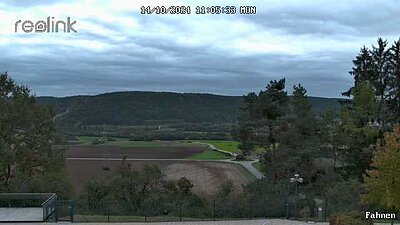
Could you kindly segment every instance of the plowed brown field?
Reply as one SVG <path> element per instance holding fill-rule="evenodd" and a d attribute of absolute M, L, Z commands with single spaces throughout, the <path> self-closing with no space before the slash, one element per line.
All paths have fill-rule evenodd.
<path fill-rule="evenodd" d="M 144 147 L 146 148 L 131 147 L 129 148 L 127 147 L 107 146 L 108 158 L 123 158 L 125 155 L 127 158 L 144 159 L 182 159 L 201 152 L 206 150 L 208 148 L 201 146 L 179 147 Z M 104 157 L 106 151 L 104 146 L 69 146 L 66 152 L 66 158 L 89 158 Z"/>
<path fill-rule="evenodd" d="M 194 185 L 193 189 L 194 193 L 210 195 L 216 193 L 221 184 L 229 180 L 233 181 L 237 190 L 240 190 L 242 184 L 247 184 L 250 180 L 243 173 L 239 165 L 229 163 L 219 162 L 183 161 L 172 159 L 183 159 L 189 156 L 207 150 L 203 147 L 179 147 L 141 148 L 126 148 L 113 146 L 108 148 L 108 155 L 110 159 L 108 163 L 110 170 L 102 170 L 105 163 L 104 158 L 105 152 L 103 147 L 89 146 L 70 146 L 66 153 L 67 158 L 67 166 L 70 178 L 77 192 L 81 192 L 86 181 L 97 176 L 105 176 L 113 174 L 121 163 L 121 159 L 126 155 L 128 161 L 134 169 L 140 169 L 146 164 L 157 165 L 165 175 L 167 179 L 177 180 L 182 177 L 185 177 L 192 181 Z"/>

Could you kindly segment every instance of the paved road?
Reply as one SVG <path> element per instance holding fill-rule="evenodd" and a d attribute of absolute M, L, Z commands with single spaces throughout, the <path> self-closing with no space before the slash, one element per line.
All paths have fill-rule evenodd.
<path fill-rule="evenodd" d="M 259 161 L 260 160 L 248 161 L 235 161 L 229 160 L 229 162 L 234 163 L 240 164 L 241 165 L 251 173 L 258 179 L 261 179 L 265 177 L 263 173 L 262 173 L 253 166 L 252 164 Z"/>
<path fill-rule="evenodd" d="M 263 173 L 262 173 L 253 166 L 252 164 L 259 161 L 260 160 L 246 161 L 241 161 L 225 160 L 221 160 L 219 161 L 223 161 L 240 164 L 241 165 L 251 173 L 258 179 L 261 179 L 265 177 Z M 235 157 L 239 154 L 230 152 L 220 149 L 213 145 L 208 143 L 198 142 L 194 142 L 200 144 L 207 145 L 212 149 L 219 152 L 226 154 L 228 154 L 235 158 Z"/>

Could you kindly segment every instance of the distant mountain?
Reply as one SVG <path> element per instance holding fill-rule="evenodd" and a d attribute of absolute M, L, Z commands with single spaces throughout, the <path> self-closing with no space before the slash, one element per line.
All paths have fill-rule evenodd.
<path fill-rule="evenodd" d="M 56 114 L 58 114 L 58 118 L 66 124 L 101 125 L 103 124 L 114 125 L 135 125 L 182 122 L 185 123 L 232 123 L 236 122 L 242 100 L 241 96 L 225 96 L 209 94 L 180 93 L 162 92 L 138 92 L 119 92 L 109 93 L 92 96 L 77 96 L 57 98 L 58 97 L 38 97 L 37 99 L 40 104 L 48 105 L 54 107 Z M 339 110 L 340 106 L 338 99 L 315 97 L 309 97 L 315 111 L 321 111 L 330 107 L 335 110 Z"/>

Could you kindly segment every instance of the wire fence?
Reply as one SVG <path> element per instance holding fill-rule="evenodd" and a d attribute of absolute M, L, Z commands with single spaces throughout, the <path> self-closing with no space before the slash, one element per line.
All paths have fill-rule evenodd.
<path fill-rule="evenodd" d="M 274 212 L 269 212 L 271 205 L 265 206 L 249 202 L 234 206 L 227 204 L 220 200 L 212 200 L 200 205 L 186 202 L 181 202 L 170 204 L 166 203 L 161 206 L 154 207 L 154 205 L 148 204 L 144 204 L 139 210 L 121 210 L 121 205 L 115 202 L 109 201 L 102 201 L 97 209 L 88 209 L 83 202 L 77 202 L 74 211 L 74 221 L 77 222 L 167 222 L 190 221 L 217 221 L 230 219 L 237 220 L 245 220 L 263 218 L 301 219 L 318 222 L 327 221 L 328 217 L 327 207 L 327 203 L 323 201 L 316 204 L 314 208 L 306 210 L 304 206 L 298 203 L 297 209 L 302 209 L 296 211 L 295 202 L 288 201 L 284 204 L 275 206 Z"/>

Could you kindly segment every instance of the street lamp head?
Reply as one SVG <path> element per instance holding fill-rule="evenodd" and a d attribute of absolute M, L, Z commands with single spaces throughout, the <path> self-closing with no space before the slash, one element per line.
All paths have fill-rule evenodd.
<path fill-rule="evenodd" d="M 301 178 L 299 174 L 295 174 L 293 178 L 290 178 L 290 182 L 293 183 L 297 182 L 298 183 L 302 183 L 303 182 L 303 178 Z"/>

